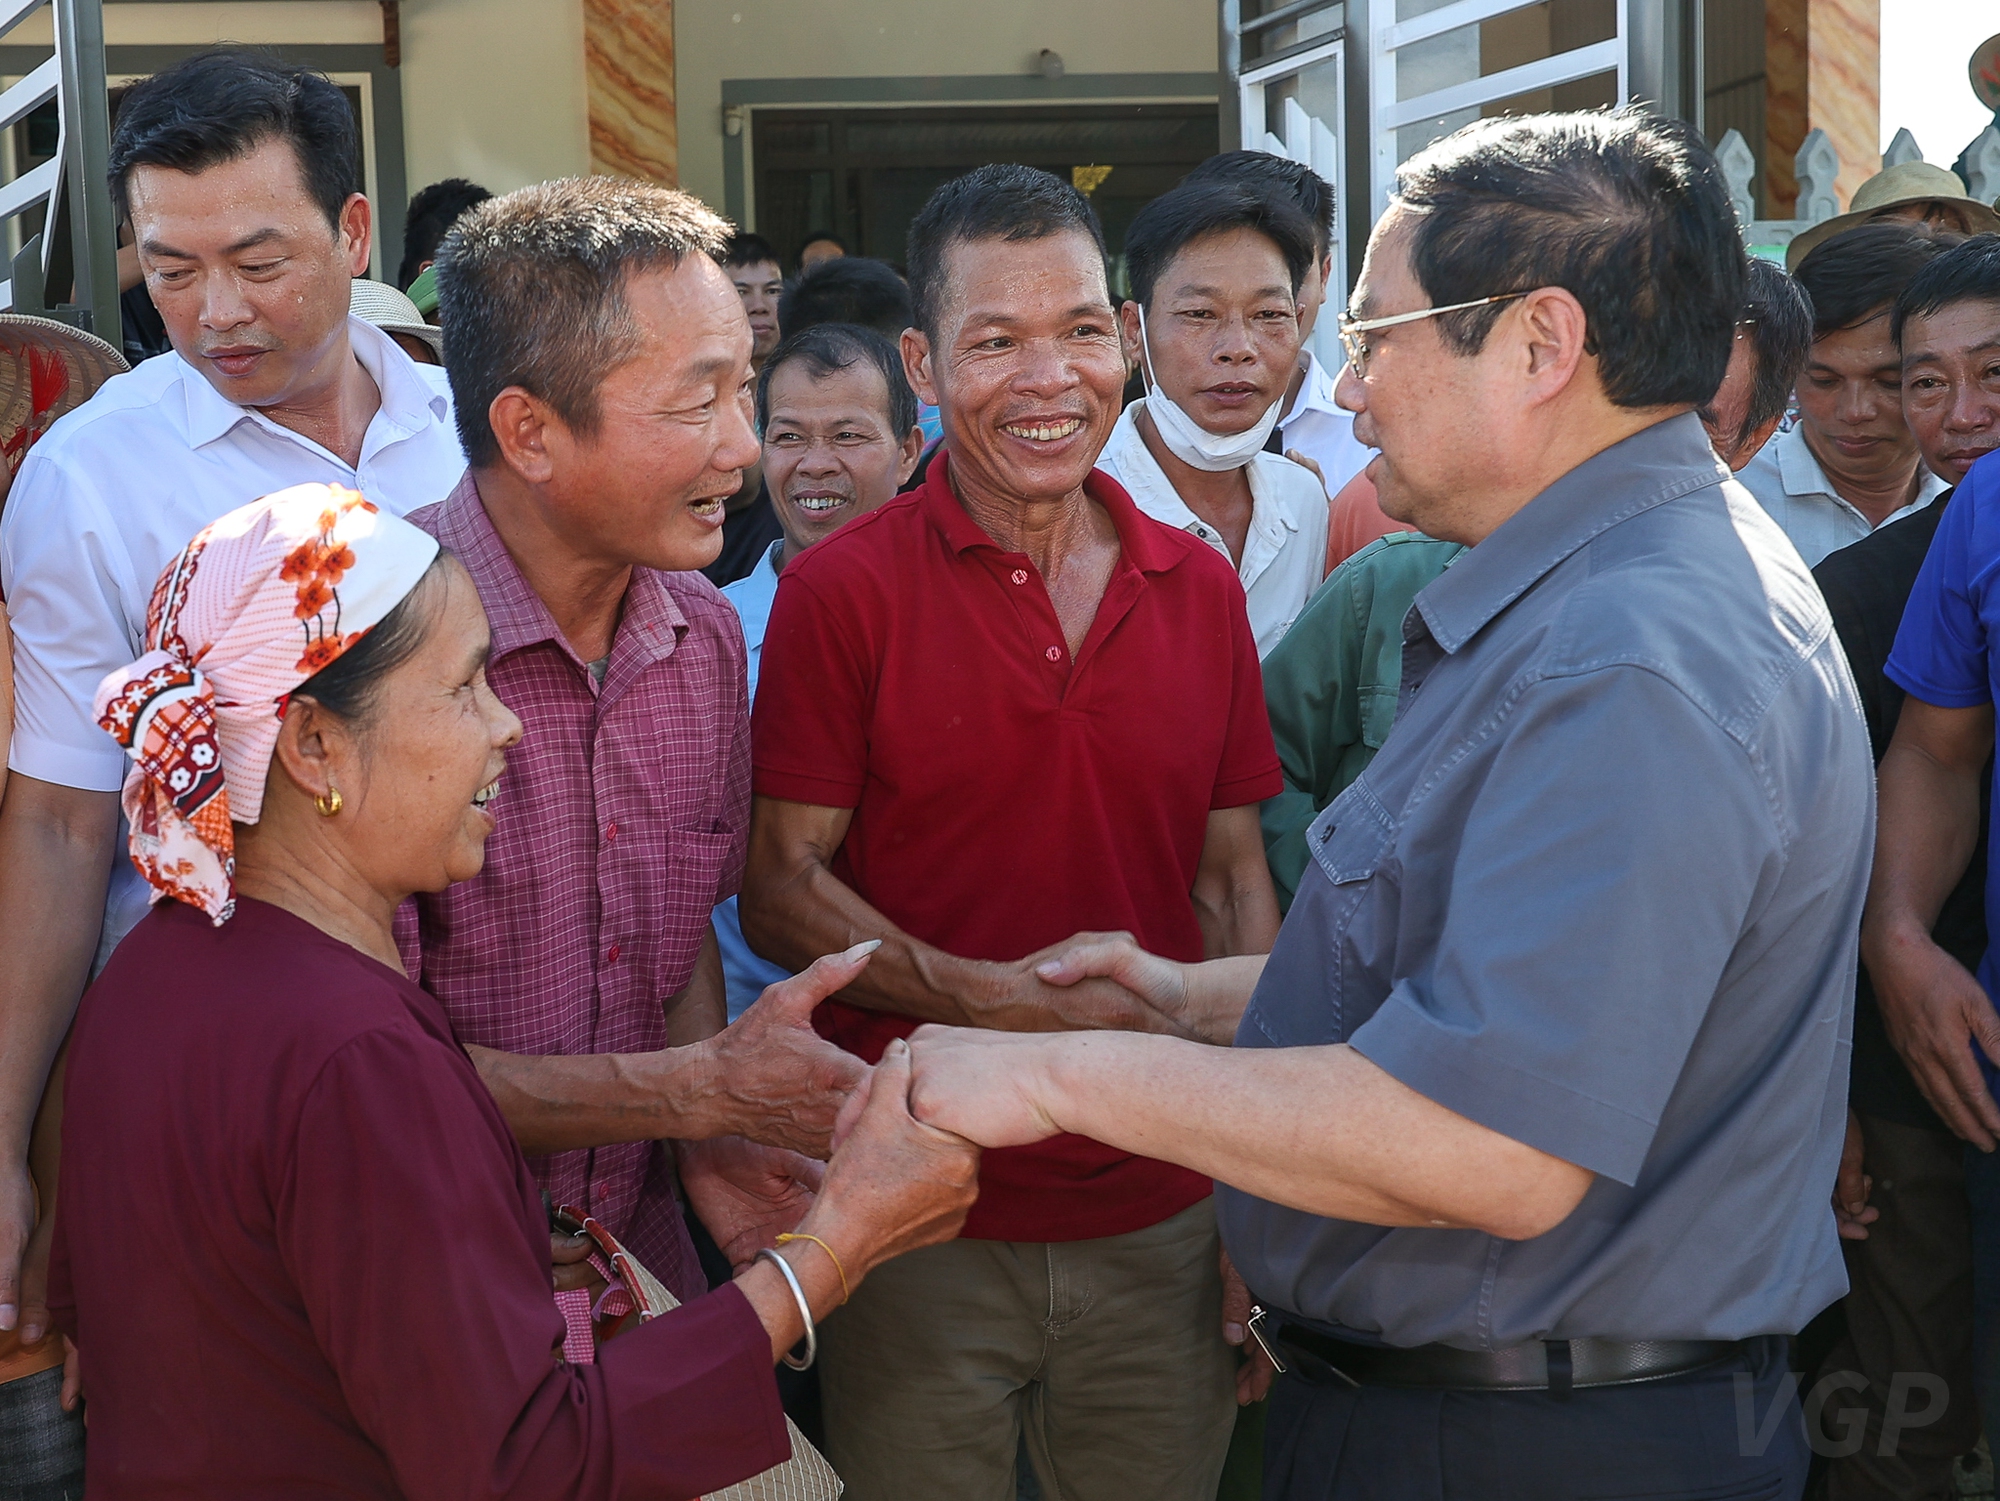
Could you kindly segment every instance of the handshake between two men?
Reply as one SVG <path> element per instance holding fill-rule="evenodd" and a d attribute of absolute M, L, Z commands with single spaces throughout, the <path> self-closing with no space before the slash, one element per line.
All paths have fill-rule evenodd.
<path fill-rule="evenodd" d="M 709 1137 L 681 1143 L 683 1188 L 726 1256 L 739 1269 L 803 1218 L 822 1184 L 825 1164 L 843 1144 L 872 1096 L 873 1068 L 815 1033 L 811 1017 L 823 1000 L 853 997 L 879 943 L 819 959 L 799 974 L 771 986 L 737 1021 L 704 1043 Z M 1043 1113 L 1019 1114 L 1027 1094 L 1008 1066 L 1033 1054 L 1003 1047 L 1012 1035 L 1096 1031 L 1144 1032 L 1227 1046 L 1262 962 L 1261 955 L 1189 967 L 1147 953 L 1127 934 L 1082 934 L 1011 964 L 991 966 L 991 982 L 964 1000 L 965 1026 L 924 1025 L 911 1041 L 911 1088 L 901 1110 L 919 1123 L 962 1137 L 970 1148 L 1027 1144 L 1061 1132 Z"/>

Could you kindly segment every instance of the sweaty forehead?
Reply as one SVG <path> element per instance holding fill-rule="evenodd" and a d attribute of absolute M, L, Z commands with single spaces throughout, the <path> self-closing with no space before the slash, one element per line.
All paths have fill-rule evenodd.
<path fill-rule="evenodd" d="M 147 224 L 170 224 L 178 240 L 197 235 L 203 242 L 228 243 L 260 230 L 296 234 L 309 230 L 330 234 L 333 227 L 326 210 L 310 195 L 297 154 L 287 141 L 269 140 L 240 155 L 193 172 L 149 163 L 132 166 L 124 185 L 135 226 L 143 232 Z"/>

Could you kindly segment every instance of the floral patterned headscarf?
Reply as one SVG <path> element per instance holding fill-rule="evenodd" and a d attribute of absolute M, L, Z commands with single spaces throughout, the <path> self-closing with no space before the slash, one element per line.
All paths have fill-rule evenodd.
<path fill-rule="evenodd" d="M 132 860 L 155 891 L 199 907 L 219 927 L 234 911 L 234 822 L 257 823 L 269 767 L 289 696 L 299 685 L 352 647 L 410 593 L 440 551 L 435 539 L 346 489 L 313 483 L 278 492 L 230 513 L 201 531 L 161 574 L 148 608 L 145 655 L 102 680 L 95 698 L 96 717 L 135 762 L 122 788 Z"/>

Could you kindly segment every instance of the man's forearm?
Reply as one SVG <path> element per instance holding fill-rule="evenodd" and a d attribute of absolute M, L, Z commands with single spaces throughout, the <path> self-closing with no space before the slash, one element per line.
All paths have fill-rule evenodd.
<path fill-rule="evenodd" d="M 1863 929 L 1864 950 L 1883 955 L 1889 946 L 1915 938 L 1927 938 L 1949 893 L 1963 877 L 1977 843 L 1982 769 L 1946 761 L 1902 741 L 1894 741 L 1878 769 L 1878 812 L 1876 850 Z"/>
<path fill-rule="evenodd" d="M 1274 888 L 1262 858 L 1253 863 L 1231 873 L 1219 892 L 1205 891 L 1199 883 L 1194 890 L 1196 913 L 1203 936 L 1205 959 L 1268 953 L 1275 941 L 1281 921 Z"/>
<path fill-rule="evenodd" d="M 950 1025 L 988 1025 L 971 1002 L 986 984 L 988 966 L 955 957 L 909 936 L 822 865 L 815 861 L 769 891 L 746 891 L 738 906 L 746 937 L 757 953 L 791 970 L 801 970 L 822 954 L 838 953 L 860 942 L 880 938 L 883 942 L 860 977 L 841 992 L 842 1002 Z"/>
<path fill-rule="evenodd" d="M 10 776 L 6 803 L 0 810 L 0 931 L 5 931 L 8 959 L 0 968 L 0 1151 L 16 1158 L 25 1157 L 43 1088 L 88 976 L 99 938 L 117 825 L 115 794 L 80 792 L 16 773 Z"/>
<path fill-rule="evenodd" d="M 1259 804 L 1212 810 L 1208 817 L 1204 849 L 1190 893 L 1207 959 L 1268 953 L 1275 941 L 1281 920 L 1270 870 L 1265 857 Z"/>
<path fill-rule="evenodd" d="M 1511 1239 L 1541 1234 L 1565 1217 L 1591 1181 L 1588 1172 L 1483 1128 L 1409 1089 L 1347 1046 L 1226 1051 L 1166 1038 L 1110 1033 L 1080 1033 L 1049 1042 L 1048 1065 L 1040 1075 L 1049 1117 L 1057 1127 L 1143 1156 L 1172 1161 L 1258 1196 L 1322 1216 L 1390 1226 L 1472 1227 Z M 1189 1099 L 1209 1102 L 1200 1112 L 1186 1110 Z"/>
<path fill-rule="evenodd" d="M 702 1138 L 735 1133 L 737 1125 L 725 1115 L 726 1097 L 719 1084 L 711 1050 L 703 1043 L 649 1054 L 519 1055 L 469 1045 L 466 1050 L 525 1154 L 532 1156 L 635 1141 Z"/>
<path fill-rule="evenodd" d="M 718 942 L 711 919 L 704 932 L 692 977 L 686 987 L 663 1005 L 669 1046 L 679 1047 L 703 1041 L 718 1034 L 728 1024 L 725 982 Z"/>

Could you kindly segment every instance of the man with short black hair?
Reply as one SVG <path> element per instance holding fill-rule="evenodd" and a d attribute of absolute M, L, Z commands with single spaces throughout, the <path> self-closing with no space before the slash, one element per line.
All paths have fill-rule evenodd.
<path fill-rule="evenodd" d="M 1264 1310 L 1254 1326 L 1285 1365 L 1272 1395 L 1263 1484 L 1269 1501 L 1545 1501 L 1617 1495 L 1798 1497 L 1809 1463 L 1788 1343 L 1846 1285 L 1827 1195 L 1840 1154 L 1848 1007 L 1873 805 L 1865 732 L 1817 590 L 1773 522 L 1731 483 L 1692 411 L 1720 386 L 1747 287 L 1743 252 L 1722 169 L 1685 122 L 1629 111 L 1484 119 L 1411 157 L 1372 236 L 1344 337 L 1351 363 L 1340 384 L 1390 514 L 1466 548 L 1407 615 L 1399 713 L 1382 751 L 1310 829 L 1310 861 L 1270 959 L 1165 964 L 1120 938 L 1087 942 L 1048 968 L 1053 980 L 1112 977 L 1184 1015 L 1240 1021 L 1232 1049 L 1129 1034 L 1030 1037 L 932 1027 L 913 1039 L 913 1112 L 992 1148 L 1068 1133 L 1155 1152 L 1213 1177 L 1228 1252 Z"/>
<path fill-rule="evenodd" d="M 747 657 L 747 688 L 754 705 L 765 638 L 780 576 L 805 550 L 892 499 L 914 471 L 922 445 L 915 400 L 897 347 L 875 329 L 840 323 L 816 323 L 788 336 L 765 364 L 757 386 L 757 425 L 762 438 L 765 471 L 783 536 L 771 545 L 749 574 L 722 589 L 742 623 Z M 793 973 L 755 954 L 743 938 L 735 896 L 716 907 L 715 923 L 732 1021 L 766 989 Z"/>
<path fill-rule="evenodd" d="M 1748 465 L 1772 437 L 1790 404 L 1793 387 L 1812 349 L 1813 315 L 1811 303 L 1795 279 L 1770 261 L 1754 258 L 1749 263 L 1749 295 L 1735 333 L 1728 373 L 1714 397 L 1697 410 L 1716 452 L 1734 473 Z"/>
<path fill-rule="evenodd" d="M 1808 567 L 1878 527 L 1933 503 L 1947 483 L 1927 469 L 1902 414 L 1902 358 L 1889 330 L 1895 300 L 1925 265 L 1960 238 L 1919 224 L 1882 223 L 1850 230 L 1821 244 L 1799 263 L 1796 274 L 1813 307 L 1814 335 L 1811 353 L 1795 386 L 1799 423 L 1768 444 L 1737 476 L 1792 540 Z"/>
<path fill-rule="evenodd" d="M 1313 226 L 1287 201 L 1237 183 L 1215 181 L 1183 185 L 1147 203 L 1127 229 L 1126 260 L 1132 297 L 1119 311 L 1125 353 L 1148 381 L 1148 395 L 1126 404 L 1098 465 L 1122 484 L 1143 513 L 1192 534 L 1229 559 L 1241 580 L 1260 659 L 1277 646 L 1325 575 L 1326 496 L 1319 482 L 1306 467 L 1264 450 L 1300 348 L 1297 290 L 1314 263 Z"/>
<path fill-rule="evenodd" d="M 922 485 L 807 551 L 782 573 L 767 638 L 756 710 L 754 834 L 740 911 L 752 946 L 790 968 L 843 931 L 884 939 L 866 974 L 817 1024 L 866 1060 L 929 1019 L 1008 1030 L 1144 1027 L 1192 1034 L 1189 1026 L 1108 981 L 1058 988 L 1037 968 L 1080 930 L 1125 929 L 1185 959 L 1262 951 L 1278 920 L 1258 836 L 1257 802 L 1278 785 L 1241 585 L 1227 561 L 1199 539 L 1149 520 L 1094 463 L 1113 424 L 1125 375 L 1096 216 L 1070 183 L 1030 167 L 987 166 L 942 186 L 910 226 L 908 260 L 917 324 L 902 337 L 913 388 L 942 407 L 948 437 Z M 1083 1501 L 1212 1501 L 1232 1427 L 1235 1356 L 1223 1339 L 1221 1278 L 1208 1179 L 1075 1137 L 1020 1152 L 990 1154 L 965 1239 L 905 1256 L 872 1277 L 821 1334 L 829 1454 L 855 1501 L 948 1501 L 1011 1497 L 1022 1439 L 1045 1494 Z"/>
<path fill-rule="evenodd" d="M 1333 187 L 1306 165 L 1262 151 L 1232 151 L 1208 158 L 1184 179 L 1184 183 L 1223 182 L 1240 184 L 1288 200 L 1305 216 L 1314 230 L 1314 258 L 1297 292 L 1300 350 L 1283 397 L 1278 427 L 1284 450 L 1302 453 L 1317 465 L 1326 494 L 1335 495 L 1367 465 L 1373 453 L 1355 438 L 1353 417 L 1334 401 L 1335 376 L 1318 361 L 1309 344 L 1321 309 L 1331 297 L 1338 303 L 1347 289 L 1331 286 L 1335 200 Z"/>
<path fill-rule="evenodd" d="M 91 704 L 100 679 L 140 651 L 149 600 L 162 567 L 206 524 L 259 496 L 307 481 L 351 486 L 398 515 L 444 495 L 465 469 L 443 371 L 416 365 L 381 331 L 350 315 L 351 284 L 369 265 L 372 211 L 355 178 L 359 127 L 344 94 L 322 75 L 253 50 L 225 46 L 200 53 L 131 87 L 109 151 L 110 187 L 121 217 L 130 219 L 149 295 L 164 320 L 174 351 L 108 381 L 91 401 L 56 424 L 25 459 L 0 522 L 0 586 L 12 618 L 17 699 L 7 799 L 0 813 L 0 928 L 10 935 L 0 978 L 0 1329 L 46 1323 L 38 1271 L 24 1293 L 14 1274 L 33 1219 L 24 1160 L 31 1120 L 83 984 L 147 908 L 148 887 L 121 853 L 119 794 L 130 763 L 97 725 Z"/>
<path fill-rule="evenodd" d="M 910 294 L 902 278 L 884 261 L 867 257 L 842 256 L 824 259 L 805 269 L 785 290 L 778 304 L 778 324 L 782 338 L 788 339 L 814 325 L 832 323 L 857 325 L 874 330 L 894 342 L 912 322 Z"/>
<path fill-rule="evenodd" d="M 731 235 L 716 257 L 726 271 L 740 298 L 753 334 L 753 368 L 759 370 L 780 339 L 778 306 L 786 286 L 778 254 L 768 240 L 753 232 L 739 231 Z"/>
<path fill-rule="evenodd" d="M 487 679 L 525 725 L 489 807 L 499 820 L 479 876 L 406 905 L 396 931 L 407 964 L 441 1004 L 554 1203 L 589 1211 L 683 1301 L 707 1288 L 676 1197 L 676 1181 L 725 1254 L 739 1267 L 804 1213 L 826 1152 L 835 1114 L 862 1070 L 811 1033 L 809 1009 L 773 1000 L 728 1028 L 711 909 L 736 889 L 747 831 L 749 748 L 742 637 L 731 609 L 695 572 L 717 549 L 724 498 L 756 451 L 749 404 L 750 336 L 739 301 L 714 259 L 726 226 L 685 193 L 598 175 L 540 184 L 480 204 L 456 224 L 437 262 L 452 382 L 470 471 L 446 499 L 411 515 L 466 565 L 494 629 Z M 603 1283 L 581 1268 L 566 1294 Z"/>
<path fill-rule="evenodd" d="M 406 212 L 403 256 L 397 275 L 396 286 L 406 291 L 422 272 L 434 262 L 438 248 L 456 220 L 467 210 L 493 196 L 489 190 L 466 179 L 454 177 L 431 184 L 418 192 L 410 201 Z"/>

